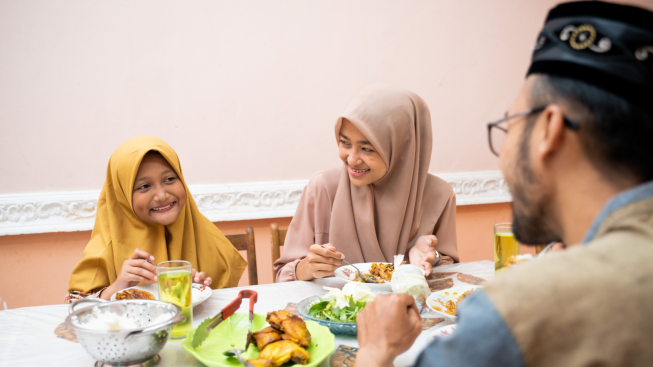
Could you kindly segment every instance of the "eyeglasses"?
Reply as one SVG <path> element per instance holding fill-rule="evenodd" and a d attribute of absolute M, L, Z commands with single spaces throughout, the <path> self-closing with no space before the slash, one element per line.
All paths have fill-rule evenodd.
<path fill-rule="evenodd" d="M 500 124 L 515 118 L 529 115 L 541 112 L 548 106 L 541 106 L 543 107 L 533 108 L 508 116 L 507 112 L 505 117 L 494 122 L 488 123 L 488 136 L 490 149 L 495 156 L 499 156 L 508 128 L 503 126 L 499 126 Z M 580 126 L 579 124 L 565 117 L 564 118 L 564 125 L 575 131 L 579 130 Z"/>

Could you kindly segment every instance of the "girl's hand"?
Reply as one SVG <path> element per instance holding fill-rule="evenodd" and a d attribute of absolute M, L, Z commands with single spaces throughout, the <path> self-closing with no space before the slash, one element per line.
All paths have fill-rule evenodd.
<path fill-rule="evenodd" d="M 205 273 L 203 272 L 198 272 L 194 269 L 192 269 L 192 273 L 191 275 L 193 283 L 197 283 L 202 284 L 206 286 L 209 286 L 212 282 L 212 281 L 211 277 L 206 277 Z"/>
<path fill-rule="evenodd" d="M 432 262 L 436 260 L 435 247 L 438 241 L 435 235 L 428 235 L 419 237 L 414 246 L 409 250 L 409 263 L 417 266 L 421 268 L 425 271 L 425 276 L 429 276 L 432 272 Z"/>
<path fill-rule="evenodd" d="M 157 282 L 156 269 L 154 262 L 154 257 L 148 253 L 138 249 L 137 248 L 129 259 L 125 260 L 115 282 L 105 289 L 101 294 L 100 298 L 107 300 L 115 293 L 124 289 L 135 286 L 140 282 L 149 283 Z"/>
<path fill-rule="evenodd" d="M 309 252 L 307 256 L 296 265 L 296 278 L 299 280 L 309 280 L 326 277 L 334 274 L 334 270 L 342 265 L 342 259 L 344 259 L 344 254 L 337 252 L 335 246 L 328 244 L 322 246 L 314 244 L 309 248 Z"/>

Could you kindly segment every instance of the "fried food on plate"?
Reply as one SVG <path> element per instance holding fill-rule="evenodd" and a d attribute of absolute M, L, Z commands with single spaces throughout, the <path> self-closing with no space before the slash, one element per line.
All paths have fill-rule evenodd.
<path fill-rule="evenodd" d="M 303 365 L 307 364 L 310 357 L 310 353 L 293 341 L 287 340 L 284 340 L 275 342 L 268 345 L 260 352 L 259 359 L 267 359 L 273 361 L 274 366 L 280 366 L 289 361 Z"/>
<path fill-rule="evenodd" d="M 394 270 L 394 264 L 378 263 L 373 263 L 369 268 L 368 272 L 363 272 L 365 276 L 374 278 L 378 283 L 387 283 L 391 281 Z M 359 277 L 358 273 L 354 272 L 354 281 L 363 282 L 365 281 Z M 347 276 L 350 276 L 350 273 L 346 272 Z"/>
<path fill-rule="evenodd" d="M 273 367 L 275 366 L 272 360 L 265 359 L 261 359 L 257 358 L 258 359 L 250 359 L 246 361 L 255 367 Z"/>
<path fill-rule="evenodd" d="M 283 339 L 292 341 L 299 344 L 301 346 L 306 347 L 310 344 L 311 338 L 310 332 L 309 332 L 303 319 L 297 315 L 294 315 L 284 310 L 281 310 L 268 313 L 267 318 L 268 323 L 275 329 L 281 331 Z"/>
<path fill-rule="evenodd" d="M 300 317 L 283 310 L 268 313 L 266 320 L 271 326 L 258 331 L 253 334 L 257 346 L 260 352 L 257 358 L 248 360 L 249 363 L 256 367 L 267 367 L 269 366 L 278 367 L 290 361 L 294 363 L 303 365 L 307 364 L 311 356 L 310 352 L 303 348 L 309 346 L 311 339 L 311 335 L 307 328 L 304 320 Z"/>
<path fill-rule="evenodd" d="M 253 336 L 256 341 L 256 344 L 259 350 L 263 350 L 268 344 L 278 341 L 282 339 L 282 335 L 275 329 L 271 327 L 267 327 L 257 332 L 253 333 Z"/>
<path fill-rule="evenodd" d="M 373 263 L 369 269 L 370 275 L 376 276 L 385 281 L 391 281 L 394 270 L 394 264 L 377 263 Z"/>
<path fill-rule="evenodd" d="M 155 297 L 149 292 L 134 288 L 132 289 L 127 289 L 121 292 L 116 293 L 115 300 L 135 299 L 146 299 L 155 300 Z"/>
<path fill-rule="evenodd" d="M 434 309 L 456 317 L 457 311 L 457 305 L 465 298 L 476 290 L 468 290 L 458 297 L 456 301 L 450 300 L 443 303 L 442 300 L 438 299 L 436 300 L 441 306 L 441 307 L 435 304 L 433 304 Z"/>

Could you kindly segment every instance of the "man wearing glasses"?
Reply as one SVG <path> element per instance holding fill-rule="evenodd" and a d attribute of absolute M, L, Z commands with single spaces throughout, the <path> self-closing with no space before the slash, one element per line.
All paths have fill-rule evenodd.
<path fill-rule="evenodd" d="M 472 294 L 460 307 L 457 328 L 451 336 L 435 339 L 419 356 L 416 366 L 653 366 L 653 13 L 636 7 L 590 1 L 561 4 L 551 10 L 537 39 L 527 78 L 514 104 L 504 118 L 488 125 L 490 150 L 499 157 L 500 165 L 513 197 L 513 230 L 519 242 L 537 245 L 559 240 L 567 245 L 567 249 L 520 265 L 499 275 L 485 288 Z M 389 366 L 395 357 L 409 348 L 421 332 L 421 319 L 412 297 L 405 295 L 379 295 L 358 316 L 358 366 Z"/>

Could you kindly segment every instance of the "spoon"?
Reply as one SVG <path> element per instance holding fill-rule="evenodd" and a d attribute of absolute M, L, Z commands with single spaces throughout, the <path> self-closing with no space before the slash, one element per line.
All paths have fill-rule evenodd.
<path fill-rule="evenodd" d="M 228 357 L 233 357 L 235 356 L 244 366 L 249 367 L 254 367 L 253 365 L 249 363 L 241 357 L 241 353 L 245 352 L 244 350 L 238 349 L 233 349 L 223 352 L 223 354 Z"/>
<path fill-rule="evenodd" d="M 342 260 L 343 262 L 353 267 L 356 271 L 361 279 L 363 279 L 365 283 L 378 283 L 373 277 L 369 277 L 364 275 L 363 274 L 357 267 L 347 261 L 343 259 Z"/>

